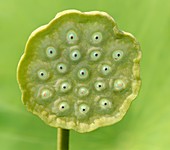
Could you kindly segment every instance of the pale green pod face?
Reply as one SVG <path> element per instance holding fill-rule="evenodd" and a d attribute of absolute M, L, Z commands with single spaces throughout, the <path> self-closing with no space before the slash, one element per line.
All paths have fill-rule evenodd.
<path fill-rule="evenodd" d="M 121 120 L 130 106 L 131 103 L 137 95 L 140 88 L 141 81 L 140 79 L 139 64 L 141 57 L 141 52 L 139 44 L 133 36 L 125 32 L 121 32 L 112 18 L 107 14 L 103 12 L 93 12 L 83 13 L 79 11 L 65 11 L 60 13 L 48 24 L 34 31 L 27 43 L 24 55 L 21 59 L 18 68 L 18 81 L 23 95 L 22 98 L 24 105 L 26 105 L 27 109 L 37 115 L 50 126 L 68 129 L 72 129 L 82 133 L 92 131 L 100 127 L 113 124 Z"/>

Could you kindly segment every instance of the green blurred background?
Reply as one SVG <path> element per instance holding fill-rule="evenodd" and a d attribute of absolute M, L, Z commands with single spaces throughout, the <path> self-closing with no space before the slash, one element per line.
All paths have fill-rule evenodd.
<path fill-rule="evenodd" d="M 77 9 L 82 11 L 99 10 L 105 11 L 112 15 L 118 24 L 120 29 L 126 31 L 130 32 L 137 38 L 141 45 L 143 53 L 141 65 L 141 75 L 143 84 L 139 95 L 122 121 L 114 125 L 102 128 L 89 133 L 81 134 L 71 130 L 70 145 L 70 150 L 95 150 L 93 149 L 102 150 L 170 150 L 170 1 L 166 0 L 85 0 L 30 0 L 26 1 L 22 0 L 0 0 L 0 150 L 56 150 L 56 129 L 48 126 L 42 122 L 39 118 L 26 111 L 21 101 L 21 94 L 16 79 L 16 70 L 19 59 L 22 54 L 27 40 L 31 32 L 38 27 L 49 22 L 56 14 L 56 13 L 66 9 Z"/>

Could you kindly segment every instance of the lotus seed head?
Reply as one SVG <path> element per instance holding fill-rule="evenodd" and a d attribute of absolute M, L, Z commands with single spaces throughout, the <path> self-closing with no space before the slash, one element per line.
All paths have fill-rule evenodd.
<path fill-rule="evenodd" d="M 94 11 L 94 12 L 83 13 L 79 11 L 71 10 L 60 13 L 46 26 L 37 30 L 30 36 L 23 56 L 18 66 L 18 80 L 23 95 L 22 98 L 26 107 L 41 118 L 45 122 L 51 126 L 67 129 L 73 129 L 81 133 L 91 131 L 103 126 L 110 125 L 121 120 L 131 103 L 138 93 L 141 85 L 139 64 L 141 56 L 141 52 L 139 44 L 132 35 L 121 31 L 120 30 L 112 18 L 106 13 Z"/>
<path fill-rule="evenodd" d="M 48 47 L 46 50 L 46 54 L 48 58 L 54 58 L 57 54 L 56 49 L 53 47 Z"/>
<path fill-rule="evenodd" d="M 123 55 L 123 51 L 121 50 L 117 50 L 113 52 L 112 55 L 113 59 L 116 61 L 118 61 L 122 59 Z"/>

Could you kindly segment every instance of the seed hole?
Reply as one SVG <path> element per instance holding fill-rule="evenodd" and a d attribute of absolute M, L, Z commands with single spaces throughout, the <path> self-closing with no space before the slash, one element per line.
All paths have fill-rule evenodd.
<path fill-rule="evenodd" d="M 59 102 L 58 109 L 62 112 L 63 112 L 67 111 L 70 107 L 68 103 L 66 102 L 61 102 L 60 104 Z"/>
<path fill-rule="evenodd" d="M 60 92 L 65 93 L 71 90 L 72 86 L 71 87 L 71 83 L 67 82 L 63 82 L 62 84 L 61 82 L 60 91 Z"/>
<path fill-rule="evenodd" d="M 106 87 L 105 82 L 101 81 L 97 81 L 97 83 L 96 81 L 94 85 L 95 89 L 95 90 L 99 91 L 103 91 Z"/>
<path fill-rule="evenodd" d="M 67 68 L 66 64 L 62 63 L 59 63 L 57 66 L 57 70 L 59 73 L 63 73 L 62 74 L 67 72 Z"/>
<path fill-rule="evenodd" d="M 85 68 L 83 68 L 78 71 L 78 76 L 80 79 L 84 79 L 88 78 L 89 74 L 88 70 Z"/>
<path fill-rule="evenodd" d="M 88 113 L 90 108 L 89 107 L 87 104 L 81 104 L 79 107 L 79 112 L 82 114 L 87 114 Z"/>
<path fill-rule="evenodd" d="M 67 36 L 66 37 L 68 44 L 74 44 L 78 41 L 78 37 L 76 32 L 73 30 L 71 30 L 67 32 Z"/>
<path fill-rule="evenodd" d="M 99 60 L 101 56 L 101 52 L 99 50 L 95 50 L 90 53 L 90 57 L 91 61 L 95 61 Z"/>
<path fill-rule="evenodd" d="M 101 70 L 100 70 L 103 75 L 109 75 L 111 73 L 112 69 L 110 65 L 105 64 L 105 65 L 100 66 L 101 68 Z"/>
<path fill-rule="evenodd" d="M 76 50 L 71 51 L 70 55 L 70 59 L 73 61 L 78 61 L 81 57 L 81 52 L 80 54 L 79 50 L 76 49 Z"/>
<path fill-rule="evenodd" d="M 105 98 L 102 98 L 99 102 L 100 107 L 103 109 L 108 109 L 112 107 L 112 105 L 111 101 Z"/>
<path fill-rule="evenodd" d="M 121 60 L 121 59 L 123 56 L 123 51 L 121 50 L 117 50 L 112 53 L 112 58 L 116 61 Z"/>
<path fill-rule="evenodd" d="M 55 48 L 53 47 L 48 47 L 46 50 L 46 54 L 48 58 L 54 58 L 57 54 L 57 52 Z"/>
<path fill-rule="evenodd" d="M 99 37 L 97 36 L 95 37 L 96 41 Z"/>
<path fill-rule="evenodd" d="M 93 44 L 97 44 L 101 42 L 103 37 L 102 38 L 102 33 L 100 32 L 95 32 L 92 36 L 92 42 Z"/>
<path fill-rule="evenodd" d="M 42 80 L 47 80 L 49 78 L 49 74 L 46 70 L 42 69 L 40 69 L 37 74 L 38 74 L 38 78 Z"/>

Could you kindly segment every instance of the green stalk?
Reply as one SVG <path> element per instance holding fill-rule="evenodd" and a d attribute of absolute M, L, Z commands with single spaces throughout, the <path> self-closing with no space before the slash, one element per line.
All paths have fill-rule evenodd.
<path fill-rule="evenodd" d="M 58 132 L 57 145 L 57 150 L 69 150 L 69 130 L 60 128 L 58 128 Z"/>

